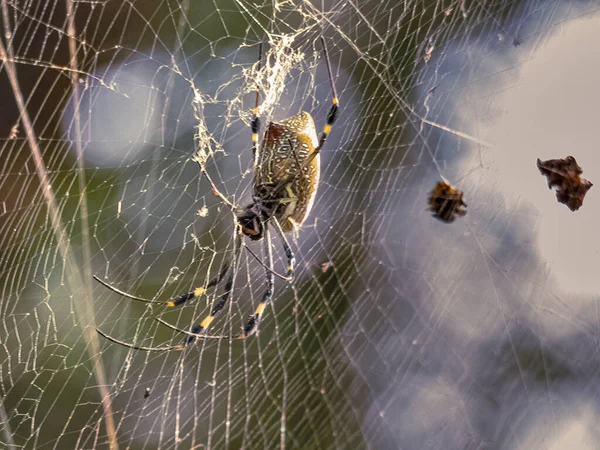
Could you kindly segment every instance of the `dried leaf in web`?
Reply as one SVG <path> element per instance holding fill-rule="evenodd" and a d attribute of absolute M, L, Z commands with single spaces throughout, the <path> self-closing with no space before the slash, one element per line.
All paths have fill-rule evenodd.
<path fill-rule="evenodd" d="M 463 200 L 463 192 L 455 188 L 445 181 L 443 182 L 438 182 L 436 186 L 430 194 L 429 200 L 430 210 L 434 213 L 433 215 L 442 221 L 449 223 L 453 222 L 457 215 L 462 216 L 466 215 L 466 210 L 462 208 L 467 206 Z"/>
<path fill-rule="evenodd" d="M 584 198 L 587 192 L 593 185 L 590 181 L 580 177 L 583 171 L 573 156 L 568 156 L 563 159 L 554 159 L 543 161 L 537 158 L 537 166 L 541 174 L 547 177 L 549 188 L 556 187 L 556 195 L 558 202 L 567 205 L 571 211 L 576 211 L 582 206 Z"/>

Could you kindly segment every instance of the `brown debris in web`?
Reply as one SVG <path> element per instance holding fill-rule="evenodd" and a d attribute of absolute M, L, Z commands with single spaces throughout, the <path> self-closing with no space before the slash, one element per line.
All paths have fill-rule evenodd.
<path fill-rule="evenodd" d="M 549 189 L 555 186 L 557 201 L 564 204 L 572 211 L 576 211 L 581 207 L 585 196 L 587 192 L 593 185 L 590 181 L 580 177 L 583 171 L 573 156 L 568 156 L 563 159 L 553 159 L 545 161 L 537 160 L 537 166 L 541 174 L 547 177 Z"/>
<path fill-rule="evenodd" d="M 462 208 L 467 206 L 463 200 L 463 192 L 454 188 L 448 183 L 444 181 L 442 182 L 438 182 L 436 186 L 430 194 L 429 199 L 430 210 L 434 213 L 434 216 L 443 221 L 449 223 L 454 221 L 457 216 L 462 216 L 466 215 L 466 210 Z"/>

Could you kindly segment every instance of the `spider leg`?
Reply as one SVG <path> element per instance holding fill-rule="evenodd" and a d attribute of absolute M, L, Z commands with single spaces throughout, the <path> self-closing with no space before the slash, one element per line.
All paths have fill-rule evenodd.
<path fill-rule="evenodd" d="M 171 306 L 177 306 L 183 304 L 188 300 L 202 295 L 207 289 L 219 283 L 231 266 L 230 261 L 224 265 L 219 274 L 208 283 L 206 288 L 197 288 L 190 292 L 181 296 L 174 301 L 166 302 L 155 302 L 128 294 L 113 287 L 104 282 L 94 275 L 94 279 L 115 292 L 128 298 L 147 303 L 152 303 Z M 184 346 L 191 342 L 190 338 L 183 344 L 166 346 L 154 347 L 141 346 L 124 342 L 113 337 L 96 328 L 96 331 L 103 337 L 112 342 L 128 348 L 145 351 L 158 352 L 173 350 L 183 350 Z M 157 318 L 156 320 L 166 325 L 167 323 Z"/>
<path fill-rule="evenodd" d="M 185 294 L 173 301 L 167 302 L 155 302 L 125 293 L 111 286 L 94 276 L 96 280 L 115 292 L 135 300 L 151 303 L 165 304 L 169 306 L 178 306 L 190 299 L 202 295 L 209 288 L 217 285 L 232 267 L 231 261 L 224 265 L 219 274 L 208 283 L 206 288 L 197 288 L 187 294 Z M 188 344 L 195 340 L 189 336 L 184 344 L 168 346 L 151 347 L 135 345 L 117 339 L 96 328 L 96 331 L 103 337 L 112 342 L 128 348 L 145 351 L 159 352 L 173 350 L 182 350 Z M 193 333 L 198 334 L 209 325 L 214 316 L 226 303 L 231 290 L 235 269 L 228 280 L 226 287 L 226 292 L 218 303 L 213 306 L 212 314 L 204 319 L 201 325 L 196 325 L 192 330 Z M 233 261 L 237 266 L 241 253 L 241 237 L 236 228 L 236 235 Z M 186 333 L 185 331 L 174 328 L 160 318 L 155 319 L 163 324 L 168 326 L 174 330 Z"/>
<path fill-rule="evenodd" d="M 273 222 L 276 230 L 283 244 L 284 249 L 287 259 L 288 263 L 286 276 L 289 278 L 292 278 L 294 273 L 295 259 L 294 254 L 292 250 L 280 224 L 277 218 L 274 215 L 271 219 Z"/>
<path fill-rule="evenodd" d="M 232 259 L 232 263 L 229 267 L 231 271 L 225 286 L 225 292 L 217 302 L 213 304 L 211 313 L 204 318 L 200 324 L 194 325 L 191 332 L 187 332 L 177 328 L 158 318 L 156 320 L 174 330 L 189 335 L 184 345 L 186 345 L 194 341 L 196 337 L 217 338 L 227 338 L 224 336 L 207 336 L 203 333 L 209 326 L 218 312 L 222 310 L 227 303 L 231 294 L 235 275 L 240 261 L 242 244 L 240 234 L 236 232 L 236 238 L 235 242 L 234 255 Z"/>
<path fill-rule="evenodd" d="M 158 318 L 156 320 L 175 331 L 187 335 L 186 345 L 192 342 L 197 338 L 204 339 L 243 339 L 256 333 L 259 324 L 266 308 L 272 299 L 274 290 L 273 263 L 273 257 L 270 236 L 268 230 L 268 222 L 265 225 L 265 248 L 267 253 L 268 263 L 268 267 L 265 267 L 266 279 L 267 288 L 260 303 L 245 325 L 243 333 L 234 336 L 216 335 L 206 335 L 203 332 L 213 320 L 214 316 L 226 303 L 231 290 L 229 281 L 225 293 L 220 301 L 214 305 L 212 313 L 204 319 L 200 325 L 195 325 L 190 332 L 176 327 Z"/>
<path fill-rule="evenodd" d="M 328 113 L 327 117 L 327 121 L 322 134 L 320 138 L 318 147 L 314 151 L 313 155 L 311 155 L 311 160 L 318 154 L 322 147 L 331 129 L 337 118 L 338 110 L 338 105 L 339 103 L 337 93 L 334 82 L 330 63 L 328 54 L 324 39 L 321 35 L 321 40 L 323 48 L 324 56 L 328 72 L 331 87 L 333 96 L 332 103 L 333 103 Z"/>
<path fill-rule="evenodd" d="M 222 268 L 219 274 L 208 282 L 207 287 L 199 287 L 170 301 L 159 301 L 136 296 L 123 291 L 107 283 L 95 275 L 92 277 L 98 282 L 110 290 L 122 296 L 139 302 L 160 305 L 165 305 L 171 307 L 179 306 L 180 305 L 191 299 L 199 297 L 205 293 L 209 289 L 217 285 L 225 275 L 227 273 L 230 263 L 229 261 Z"/>
<path fill-rule="evenodd" d="M 247 246 L 245 246 L 246 251 L 248 251 L 262 267 L 269 271 L 275 276 L 285 281 L 291 281 L 292 279 L 291 277 L 282 275 L 273 270 L 272 270 L 262 261 L 258 255 Z"/>
<path fill-rule="evenodd" d="M 226 198 L 226 196 L 219 191 L 214 182 L 206 170 L 205 163 L 197 159 L 196 161 L 199 165 L 201 171 L 210 183 L 213 193 L 223 201 L 232 211 L 236 211 L 236 207 L 231 201 Z"/>
<path fill-rule="evenodd" d="M 174 345 L 155 347 L 141 346 L 130 344 L 112 337 L 109 335 L 96 328 L 97 332 L 106 339 L 112 342 L 131 349 L 153 352 L 159 352 L 175 350 L 179 351 L 184 349 L 184 345 L 180 344 L 178 345 Z"/>
<path fill-rule="evenodd" d="M 187 293 L 182 295 L 171 301 L 166 303 L 169 307 L 177 306 L 181 305 L 191 299 L 199 297 L 205 293 L 209 289 L 217 285 L 224 277 L 228 271 L 231 264 L 231 260 L 223 265 L 219 274 L 209 281 L 206 287 L 199 287 Z"/>
<path fill-rule="evenodd" d="M 93 278 L 98 282 L 110 290 L 126 298 L 145 303 L 149 303 L 161 305 L 167 305 L 172 302 L 155 301 L 151 299 L 147 299 L 130 294 L 123 291 L 107 283 L 94 274 Z"/>
<path fill-rule="evenodd" d="M 251 122 L 252 140 L 253 144 L 252 147 L 254 162 L 254 169 L 256 170 L 257 161 L 258 155 L 258 134 L 260 127 L 260 119 L 258 116 L 259 92 L 258 86 L 257 86 L 255 98 L 255 105 L 253 111 L 253 117 Z M 258 67 L 259 72 L 261 68 L 262 54 L 262 41 L 259 46 Z"/>
<path fill-rule="evenodd" d="M 202 332 L 202 327 L 199 325 L 194 325 L 190 331 L 189 331 L 176 327 L 162 319 L 158 318 L 156 319 L 158 322 L 174 331 L 188 336 L 184 345 L 186 345 L 192 342 L 197 338 L 204 339 L 242 339 L 245 337 L 243 336 L 208 335 Z"/>
<path fill-rule="evenodd" d="M 273 263 L 273 254 L 272 252 L 270 235 L 268 225 L 266 221 L 264 230 L 265 238 L 265 247 L 267 255 L 267 262 L 269 270 L 265 270 L 267 287 L 258 306 L 247 322 L 241 335 L 236 336 L 237 339 L 242 339 L 256 333 L 265 310 L 272 299 L 274 290 Z"/>

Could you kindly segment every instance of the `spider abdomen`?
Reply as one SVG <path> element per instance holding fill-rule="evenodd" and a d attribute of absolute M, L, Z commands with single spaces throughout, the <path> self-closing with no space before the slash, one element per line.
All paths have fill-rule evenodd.
<path fill-rule="evenodd" d="M 279 221 L 284 231 L 287 232 L 302 224 L 309 214 L 314 202 L 319 181 L 320 159 L 318 154 L 313 154 L 318 145 L 318 141 L 314 121 L 311 115 L 305 111 L 279 122 L 270 122 L 265 132 L 262 145 L 256 162 L 255 177 L 255 197 L 263 200 L 263 204 L 274 203 L 272 213 Z"/>

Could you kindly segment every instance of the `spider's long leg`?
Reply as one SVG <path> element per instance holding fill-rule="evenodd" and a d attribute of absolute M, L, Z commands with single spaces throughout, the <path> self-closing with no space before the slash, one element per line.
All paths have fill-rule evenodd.
<path fill-rule="evenodd" d="M 247 250 L 264 269 L 269 271 L 276 277 L 281 279 L 285 281 L 291 281 L 292 277 L 282 275 L 278 273 L 274 270 L 271 270 L 261 259 L 254 251 L 252 251 L 250 247 L 246 246 L 245 245 L 246 252 Z"/>
<path fill-rule="evenodd" d="M 236 249 L 236 254 L 234 262 L 232 266 L 232 270 L 227 280 L 225 287 L 225 292 L 217 302 L 213 304 L 213 306 L 210 315 L 206 316 L 200 323 L 198 333 L 203 331 L 207 329 L 210 324 L 214 319 L 217 313 L 221 311 L 227 303 L 231 295 L 233 284 L 234 278 L 236 273 L 236 269 L 239 264 L 241 253 L 241 246 Z"/>
<path fill-rule="evenodd" d="M 163 321 L 160 319 L 155 319 L 159 322 L 168 326 L 174 330 L 188 334 L 188 338 L 185 343 L 186 345 L 194 341 L 195 337 L 206 337 L 203 333 L 209 326 L 218 312 L 222 310 L 227 303 L 231 294 L 234 280 L 240 260 L 242 245 L 240 233 L 236 233 L 234 253 L 230 267 L 231 271 L 225 286 L 225 292 L 217 302 L 213 304 L 211 313 L 203 319 L 199 325 L 194 325 L 191 332 L 187 332 L 176 328 Z M 215 336 L 215 338 L 219 338 L 219 336 Z"/>
<path fill-rule="evenodd" d="M 268 226 L 266 222 L 264 231 L 265 235 L 265 248 L 267 255 L 268 266 L 265 266 L 266 281 L 267 287 L 262 299 L 255 311 L 250 317 L 244 328 L 243 333 L 234 336 L 216 335 L 207 335 L 203 333 L 212 321 L 216 313 L 224 307 L 231 291 L 231 286 L 233 274 L 231 275 L 226 287 L 226 291 L 222 298 L 218 303 L 214 305 L 212 314 L 204 319 L 200 325 L 196 325 L 189 331 L 178 328 L 158 318 L 157 321 L 175 331 L 187 335 L 186 345 L 192 342 L 197 338 L 204 339 L 243 339 L 256 333 L 261 320 L 264 314 L 265 309 L 272 300 L 274 291 L 274 284 L 273 257 L 271 241 Z M 279 227 L 284 244 L 287 248 L 286 255 L 288 254 L 289 266 L 293 272 L 294 259 L 293 254 L 278 222 L 276 222 L 276 227 Z M 239 256 L 234 257 L 239 261 Z"/>
<path fill-rule="evenodd" d="M 130 295 L 111 286 L 94 276 L 96 280 L 115 292 L 128 298 L 143 302 L 173 306 L 177 306 L 183 304 L 188 300 L 202 295 L 207 289 L 218 284 L 228 271 L 232 263 L 229 262 L 224 265 L 219 274 L 208 283 L 206 288 L 197 288 L 187 294 L 181 296 L 173 301 L 167 302 L 157 302 Z M 113 337 L 96 328 L 96 331 L 103 337 L 112 342 L 131 349 L 154 352 L 159 352 L 173 350 L 183 350 L 186 344 L 192 341 L 189 337 L 185 344 L 155 347 L 141 346 L 124 342 Z M 164 323 L 161 319 L 157 319 L 159 322 Z"/>
<path fill-rule="evenodd" d="M 251 123 L 252 139 L 253 145 L 252 147 L 254 163 L 254 167 L 255 171 L 258 159 L 258 134 L 260 127 L 260 119 L 258 116 L 259 92 L 259 89 L 257 85 L 255 99 L 255 105 L 253 111 L 253 117 Z M 262 54 L 262 41 L 259 46 L 258 67 L 259 73 L 261 68 Z"/>
<path fill-rule="evenodd" d="M 267 287 L 260 302 L 253 315 L 251 315 L 245 326 L 242 334 L 235 337 L 239 339 L 246 337 L 256 333 L 257 330 L 263 315 L 266 308 L 271 301 L 273 296 L 274 290 L 273 263 L 273 256 L 270 235 L 267 221 L 264 226 L 265 248 L 267 255 L 267 263 L 270 270 L 265 270 L 266 282 Z"/>
<path fill-rule="evenodd" d="M 160 319 L 156 320 L 175 331 L 187 335 L 186 345 L 197 338 L 204 339 L 243 339 L 256 333 L 259 324 L 266 308 L 272 299 L 274 290 L 273 263 L 273 257 L 270 236 L 268 230 L 268 224 L 265 224 L 265 246 L 268 257 L 268 264 L 270 271 L 265 267 L 267 288 L 260 303 L 254 313 L 249 319 L 244 328 L 243 333 L 234 336 L 216 335 L 206 335 L 203 332 L 213 319 L 216 310 L 220 310 L 225 305 L 230 291 L 229 287 L 226 288 L 226 292 L 223 297 L 213 308 L 213 312 L 211 316 L 207 316 L 200 325 L 196 325 L 189 331 L 183 330 L 172 325 Z"/>
<path fill-rule="evenodd" d="M 279 236 L 282 241 L 288 264 L 287 267 L 287 272 L 286 276 L 289 278 L 293 277 L 294 272 L 295 260 L 294 254 L 289 243 L 277 218 L 274 215 L 271 219 Z"/>
<path fill-rule="evenodd" d="M 155 319 L 163 325 L 171 329 L 172 330 L 188 336 L 188 338 L 185 345 L 192 342 L 197 338 L 202 339 L 243 339 L 244 335 L 238 336 L 212 335 L 208 335 L 202 332 L 202 327 L 199 325 L 194 325 L 190 331 L 184 330 L 173 325 L 160 318 Z"/>
<path fill-rule="evenodd" d="M 120 345 L 125 347 L 137 350 L 153 352 L 159 352 L 175 350 L 183 350 L 185 346 L 183 344 L 155 347 L 139 346 L 134 344 L 130 344 L 112 337 L 109 335 L 96 328 L 96 331 L 102 336 L 108 340 L 112 342 Z"/>
<path fill-rule="evenodd" d="M 200 160 L 196 160 L 200 167 L 202 174 L 206 177 L 210 184 L 212 189 L 213 193 L 223 201 L 232 211 L 236 211 L 236 206 L 223 194 L 219 191 L 214 182 L 208 173 L 205 166 L 205 162 L 201 162 Z"/>
<path fill-rule="evenodd" d="M 107 283 L 95 275 L 92 277 L 98 282 L 110 290 L 126 298 L 145 303 L 148 303 L 160 305 L 167 305 L 172 302 L 155 301 L 151 299 L 147 299 L 130 294 L 123 291 Z"/>
<path fill-rule="evenodd" d="M 164 304 L 171 306 L 177 306 L 183 304 L 188 300 L 200 296 L 209 288 L 217 285 L 232 267 L 232 262 L 230 261 L 223 266 L 219 274 L 208 283 L 206 288 L 197 288 L 190 292 L 170 302 L 156 302 L 127 294 L 105 283 L 97 277 L 93 277 L 99 282 L 115 292 L 135 300 L 151 303 Z M 158 318 L 156 320 L 164 324 L 177 331 L 195 336 L 203 331 L 210 323 L 213 319 L 215 314 L 224 307 L 230 294 L 234 276 L 235 268 L 227 281 L 226 291 L 221 300 L 214 305 L 211 315 L 206 317 L 203 321 L 201 325 L 194 326 L 191 333 L 180 330 L 172 326 Z M 173 350 L 182 350 L 185 346 L 193 341 L 195 337 L 189 337 L 184 344 L 156 347 L 140 346 L 135 344 L 131 344 L 117 339 L 96 328 L 96 331 L 103 337 L 112 342 L 128 348 L 145 351 L 158 352 Z M 233 262 L 237 266 L 241 252 L 241 238 L 236 228 L 236 235 Z"/>
<path fill-rule="evenodd" d="M 185 294 L 184 294 L 169 302 L 166 302 L 167 305 L 172 307 L 181 305 L 191 299 L 199 297 L 205 293 L 209 289 L 217 285 L 224 277 L 228 271 L 232 262 L 230 261 L 224 264 L 219 274 L 209 281 L 206 287 L 199 287 Z"/>
<path fill-rule="evenodd" d="M 179 306 L 180 305 L 191 299 L 196 298 L 202 295 L 210 288 L 215 286 L 220 282 L 227 272 L 231 262 L 227 262 L 222 268 L 219 274 L 209 281 L 206 287 L 199 287 L 170 301 L 158 301 L 133 295 L 123 291 L 107 283 L 95 275 L 93 277 L 96 281 L 112 291 L 124 297 L 140 302 L 158 305 L 165 305 L 171 307 Z"/>
<path fill-rule="evenodd" d="M 318 154 L 331 130 L 331 128 L 335 122 L 337 117 L 338 111 L 338 98 L 332 73 L 331 66 L 324 38 L 321 35 L 321 40 L 323 48 L 324 56 L 328 72 L 329 78 L 333 96 L 332 103 L 333 103 L 328 113 L 327 117 L 327 121 L 322 134 L 320 138 L 318 147 L 314 151 L 314 155 Z"/>

